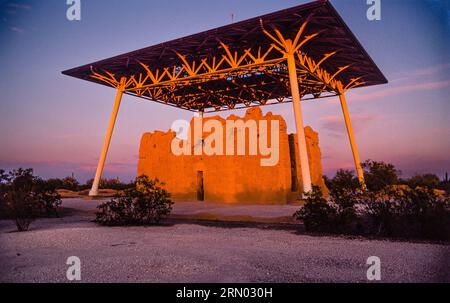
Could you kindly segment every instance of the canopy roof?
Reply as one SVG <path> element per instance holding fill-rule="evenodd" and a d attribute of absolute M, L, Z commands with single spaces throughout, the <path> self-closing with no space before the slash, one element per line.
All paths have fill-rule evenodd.
<path fill-rule="evenodd" d="M 324 0 L 320 0 L 280 11 L 156 45 L 65 71 L 63 74 L 121 89 L 128 94 L 188 110 L 209 112 L 290 101 L 289 77 L 287 69 L 286 54 L 290 51 L 294 51 L 302 97 L 308 95 L 317 98 L 343 93 L 348 89 L 387 83 L 387 80 L 330 3 Z"/>

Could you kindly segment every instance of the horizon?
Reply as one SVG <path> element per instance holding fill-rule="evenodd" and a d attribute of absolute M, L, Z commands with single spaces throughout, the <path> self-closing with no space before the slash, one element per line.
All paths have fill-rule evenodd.
<path fill-rule="evenodd" d="M 0 6 L 1 37 L 4 42 L 1 51 L 0 62 L 9 73 L 2 73 L 0 127 L 2 146 L 0 150 L 0 168 L 8 170 L 20 167 L 34 169 L 35 173 L 45 178 L 62 178 L 74 174 L 77 179 L 83 182 L 94 176 L 115 94 L 114 90 L 61 75 L 63 70 L 169 40 L 228 24 L 233 13 L 235 22 L 311 1 L 213 1 L 192 1 L 198 9 L 182 9 L 189 4 L 170 0 L 153 5 L 147 2 L 132 0 L 142 6 L 134 15 L 122 15 L 131 2 L 111 1 L 82 2 L 82 21 L 72 23 L 66 19 L 67 6 L 64 1 L 52 0 L 38 3 L 31 1 L 1 1 Z M 423 0 L 382 2 L 382 21 L 370 21 L 366 19 L 367 1 L 330 1 L 389 81 L 389 84 L 353 90 L 346 95 L 361 158 L 392 163 L 403 173 L 402 177 L 428 173 L 436 174 L 442 179 L 450 169 L 448 154 L 450 150 L 450 108 L 448 97 L 450 93 L 450 34 L 449 7 L 447 1 Z M 179 119 L 189 120 L 194 114 L 150 102 L 144 102 L 129 96 L 124 96 L 104 173 L 104 178 L 118 178 L 126 183 L 136 176 L 140 138 L 144 133 L 170 129 L 172 122 Z M 334 98 L 303 102 L 305 125 L 311 126 L 319 135 L 324 175 L 331 176 L 339 169 L 355 169 L 338 98 Z M 289 133 L 293 133 L 295 128 L 291 103 L 261 108 L 264 114 L 270 111 L 286 120 Z M 242 116 L 245 109 L 219 114 L 223 117 L 233 114 Z M 158 28 L 165 18 L 169 19 L 162 28 Z M 152 12 L 153 19 L 146 16 L 148 11 Z M 123 22 L 117 26 L 117 18 Z"/>

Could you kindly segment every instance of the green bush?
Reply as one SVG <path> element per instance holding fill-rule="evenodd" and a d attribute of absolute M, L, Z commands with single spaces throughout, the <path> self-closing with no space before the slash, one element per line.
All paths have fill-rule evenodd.
<path fill-rule="evenodd" d="M 170 195 L 166 190 L 162 188 L 162 184 L 157 180 L 151 180 L 146 176 L 141 176 L 136 179 L 136 185 L 133 189 L 128 189 L 111 200 L 98 206 L 98 211 L 96 215 L 96 222 L 103 225 L 145 225 L 158 224 L 163 218 L 168 216 L 171 212 L 173 203 L 170 199 Z"/>
<path fill-rule="evenodd" d="M 61 198 L 56 192 L 54 188 L 49 187 L 45 181 L 33 175 L 33 169 L 20 169 L 11 171 L 7 174 L 1 170 L 0 195 L 0 208 L 2 212 L 1 217 L 6 218 L 13 219 L 19 231 L 24 231 L 28 230 L 30 224 L 36 219 L 40 217 L 58 215 L 57 210 L 61 202 Z"/>

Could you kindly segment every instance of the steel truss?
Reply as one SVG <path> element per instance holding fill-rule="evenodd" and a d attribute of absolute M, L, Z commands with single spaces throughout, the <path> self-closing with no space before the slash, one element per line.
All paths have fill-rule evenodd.
<path fill-rule="evenodd" d="M 121 89 L 128 94 L 188 110 L 204 112 L 218 111 L 277 103 L 290 102 L 289 93 L 290 88 L 287 64 L 287 57 L 289 53 L 294 53 L 301 96 L 310 95 L 314 98 L 328 97 L 332 95 L 340 95 L 353 88 L 364 85 L 363 77 L 352 78 L 345 84 L 338 76 L 351 66 L 349 65 L 338 67 L 336 72 L 332 73 L 323 68 L 324 63 L 335 55 L 337 51 L 325 54 L 321 60 L 316 62 L 303 50 L 303 46 L 320 35 L 320 32 L 310 35 L 304 35 L 308 19 L 299 27 L 295 37 L 285 37 L 276 27 L 272 26 L 272 31 L 266 30 L 261 20 L 261 26 L 264 33 L 272 42 L 270 46 L 256 45 L 243 50 L 233 49 L 218 39 L 218 53 L 204 58 L 193 58 L 189 60 L 186 55 L 175 52 L 179 59 L 179 64 L 158 69 L 153 69 L 149 66 L 140 62 L 143 71 L 125 78 L 125 84 L 121 86 L 121 79 L 108 70 L 92 71 L 91 77 L 117 89 Z"/>

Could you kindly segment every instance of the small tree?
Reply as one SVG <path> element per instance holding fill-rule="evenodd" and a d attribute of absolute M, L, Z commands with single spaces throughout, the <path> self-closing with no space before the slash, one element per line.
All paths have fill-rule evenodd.
<path fill-rule="evenodd" d="M 336 209 L 332 207 L 324 197 L 320 188 L 321 187 L 313 186 L 312 192 L 306 194 L 305 205 L 298 210 L 294 215 L 295 219 L 303 221 L 305 226 L 306 230 L 310 231 L 321 232 L 330 232 L 332 227 L 333 227 L 336 219 Z"/>
<path fill-rule="evenodd" d="M 98 211 L 96 215 L 96 222 L 105 225 L 139 225 L 158 224 L 162 219 L 170 214 L 173 203 L 170 199 L 170 195 L 166 190 L 162 188 L 162 184 L 157 180 L 151 180 L 146 176 L 141 176 L 136 179 L 136 185 L 134 188 L 125 190 L 124 193 L 118 195 L 110 201 L 98 206 Z"/>
<path fill-rule="evenodd" d="M 41 215 L 44 215 L 50 217 L 54 216 L 58 217 L 58 208 L 62 203 L 61 196 L 57 192 L 57 188 L 54 183 L 43 180 L 40 178 L 35 178 L 35 185 L 36 194 L 38 198 L 41 209 Z"/>
<path fill-rule="evenodd" d="M 364 170 L 364 176 L 366 185 L 368 190 L 373 191 L 379 191 L 393 185 L 398 184 L 399 180 L 400 171 L 396 169 L 394 165 L 387 163 L 368 160 L 361 165 Z"/>
<path fill-rule="evenodd" d="M 19 231 L 24 231 L 28 230 L 29 226 L 38 216 L 38 199 L 34 189 L 34 180 L 33 171 L 30 169 L 20 169 L 10 172 L 10 183 L 6 190 L 5 198 L 8 215 L 14 220 Z"/>
<path fill-rule="evenodd" d="M 353 193 L 362 189 L 359 180 L 355 176 L 354 172 L 350 170 L 345 170 L 341 169 L 336 172 L 336 175 L 332 179 L 328 181 L 327 186 L 330 191 L 330 196 L 335 197 L 346 197 Z"/>
<path fill-rule="evenodd" d="M 6 217 L 12 219 L 15 223 L 19 231 L 26 231 L 34 220 L 39 217 L 51 214 L 57 216 L 57 209 L 61 203 L 61 199 L 54 189 L 48 187 L 45 181 L 33 175 L 33 169 L 20 169 L 11 171 L 7 174 L 3 173 L 0 191 L 0 197 Z"/>
<path fill-rule="evenodd" d="M 77 179 L 72 176 L 71 176 L 64 178 L 62 181 L 62 185 L 61 189 L 64 189 L 73 191 L 77 191 L 79 186 L 79 181 L 78 183 Z"/>

